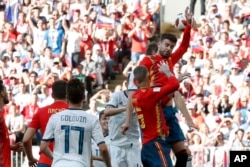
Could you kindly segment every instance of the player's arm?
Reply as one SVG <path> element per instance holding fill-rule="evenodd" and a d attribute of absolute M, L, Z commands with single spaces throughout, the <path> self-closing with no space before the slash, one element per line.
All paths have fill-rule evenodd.
<path fill-rule="evenodd" d="M 98 145 L 100 152 L 107 167 L 111 167 L 111 164 L 109 152 L 107 145 L 104 143 L 102 143 Z"/>
<path fill-rule="evenodd" d="M 154 93 L 155 92 L 160 92 L 157 94 L 157 98 L 158 97 L 164 98 L 166 95 L 166 94 L 170 94 L 170 95 L 174 92 L 179 88 L 179 82 L 174 75 L 170 70 L 168 64 L 167 64 L 163 61 L 161 61 L 158 65 L 159 69 L 159 72 L 161 72 L 165 74 L 168 78 L 168 80 L 167 84 L 166 84 L 160 88 L 153 88 Z"/>
<path fill-rule="evenodd" d="M 40 149 L 40 153 L 43 153 L 52 160 L 53 160 L 53 154 L 51 150 L 50 150 L 48 146 L 50 142 L 49 140 L 42 140 L 41 142 Z"/>
<path fill-rule="evenodd" d="M 195 127 L 195 125 L 186 107 L 186 105 L 179 91 L 175 91 L 174 100 L 175 103 L 177 108 L 180 110 L 185 118 L 186 122 L 189 127 Z"/>
<path fill-rule="evenodd" d="M 131 120 L 132 118 L 133 111 L 134 109 L 132 105 L 132 96 L 134 92 L 135 91 L 128 91 L 128 101 L 126 107 L 126 117 L 125 122 L 121 127 L 121 131 L 124 135 L 125 133 L 128 129 L 129 129 Z"/>
<path fill-rule="evenodd" d="M 189 10 L 188 6 L 185 11 L 186 21 L 187 19 L 186 26 L 186 27 L 183 33 L 183 37 L 179 47 L 178 47 L 172 55 L 171 57 L 172 59 L 173 64 L 176 64 L 182 57 L 187 50 L 188 49 L 191 35 L 191 26 L 195 26 L 193 25 L 194 23 L 192 14 L 188 12 Z"/>
<path fill-rule="evenodd" d="M 51 141 L 54 141 L 54 128 L 56 123 L 58 123 L 55 118 L 55 115 L 57 114 L 55 114 L 51 116 L 47 124 L 46 129 L 41 142 L 40 147 L 40 153 L 43 153 L 52 160 L 53 160 L 53 154 L 51 150 L 50 150 L 48 146 Z"/>
<path fill-rule="evenodd" d="M 32 166 L 36 164 L 37 164 L 38 160 L 34 158 L 32 151 L 32 140 L 36 132 L 36 129 L 32 128 L 28 128 L 25 133 L 22 141 L 23 142 L 24 150 L 27 156 L 29 163 L 30 166 Z"/>
<path fill-rule="evenodd" d="M 126 111 L 126 107 L 115 108 L 115 107 L 109 105 L 107 106 L 106 107 L 104 111 L 104 114 L 107 116 L 112 116 L 120 113 Z"/>
<path fill-rule="evenodd" d="M 108 148 L 104 141 L 105 141 L 104 137 L 103 136 L 102 129 L 99 121 L 96 117 L 96 120 L 91 122 L 93 122 L 92 138 L 94 139 L 95 143 L 99 143 L 97 145 L 99 148 L 100 152 L 107 167 L 111 167 L 111 164 L 109 152 Z"/>
<path fill-rule="evenodd" d="M 92 159 L 95 160 L 100 161 L 104 161 L 103 157 L 96 156 L 92 155 Z"/>

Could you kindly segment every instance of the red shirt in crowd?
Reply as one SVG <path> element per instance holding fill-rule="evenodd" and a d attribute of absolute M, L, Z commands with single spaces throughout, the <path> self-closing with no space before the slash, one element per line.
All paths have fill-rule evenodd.
<path fill-rule="evenodd" d="M 47 106 L 39 109 L 37 113 L 36 113 L 32 119 L 31 123 L 29 124 L 29 128 L 33 128 L 37 130 L 41 129 L 42 136 L 44 134 L 46 127 L 47 123 L 49 119 L 52 114 L 56 113 L 68 108 L 68 104 L 62 101 L 56 101 L 50 105 Z M 44 164 L 51 165 L 52 163 L 51 159 L 46 156 L 43 154 L 40 155 L 39 163 Z M 53 149 L 53 143 L 50 143 L 49 147 L 52 151 Z"/>
<path fill-rule="evenodd" d="M 99 43 L 101 47 L 104 54 L 105 59 L 107 57 L 105 56 L 110 56 L 110 58 L 114 60 L 115 58 L 114 54 L 115 42 L 114 40 L 110 40 L 108 41 L 99 41 Z"/>
<path fill-rule="evenodd" d="M 131 53 L 132 52 L 145 53 L 147 49 L 148 38 L 146 34 L 146 30 L 140 29 L 140 30 L 135 32 L 131 39 L 132 41 Z"/>
<path fill-rule="evenodd" d="M 38 111 L 39 107 L 37 104 L 33 105 L 30 104 L 26 105 L 23 109 L 21 113 L 24 117 L 25 123 L 28 124 L 29 124 L 33 117 L 36 112 Z"/>
<path fill-rule="evenodd" d="M 169 128 L 166 124 L 166 119 L 165 121 L 161 103 L 159 101 L 168 94 L 169 94 L 177 90 L 179 86 L 179 84 L 178 80 L 174 77 L 167 78 L 169 82 L 160 88 L 143 88 L 136 90 L 132 97 L 132 103 L 135 109 L 137 116 L 142 132 L 142 143 L 145 144 L 150 141 L 158 137 L 167 137 L 169 132 Z"/>

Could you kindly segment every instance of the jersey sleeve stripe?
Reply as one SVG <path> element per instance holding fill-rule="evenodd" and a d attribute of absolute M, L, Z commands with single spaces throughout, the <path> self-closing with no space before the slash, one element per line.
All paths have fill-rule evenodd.
<path fill-rule="evenodd" d="M 101 141 L 103 142 L 100 142 L 96 145 L 99 146 L 101 144 L 105 143 L 105 141 Z"/>
<path fill-rule="evenodd" d="M 47 141 L 53 142 L 54 140 L 54 138 L 50 138 L 52 139 L 42 139 L 42 141 L 46 141 L 49 142 Z"/>

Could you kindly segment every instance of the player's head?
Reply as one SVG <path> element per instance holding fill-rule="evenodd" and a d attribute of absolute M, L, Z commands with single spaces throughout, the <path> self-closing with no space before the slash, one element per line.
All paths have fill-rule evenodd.
<path fill-rule="evenodd" d="M 166 33 L 167 34 L 162 34 L 158 45 L 158 51 L 161 56 L 166 57 L 170 57 L 171 54 L 176 44 L 177 40 L 176 36 L 172 34 Z"/>
<path fill-rule="evenodd" d="M 65 100 L 66 98 L 66 90 L 67 82 L 62 80 L 58 80 L 54 82 L 52 86 L 52 97 L 56 100 Z"/>
<path fill-rule="evenodd" d="M 144 66 L 140 66 L 142 65 L 138 66 L 135 68 L 133 74 L 134 72 L 134 79 L 136 83 L 136 85 L 139 87 L 143 85 L 140 85 L 149 81 L 149 77 L 148 79 L 149 76 L 147 68 Z"/>
<path fill-rule="evenodd" d="M 147 48 L 146 55 L 153 55 L 157 53 L 158 49 L 157 43 L 153 42 L 149 44 Z"/>
<path fill-rule="evenodd" d="M 68 82 L 66 92 L 67 96 L 67 100 L 72 104 L 82 104 L 82 103 L 85 98 L 85 88 L 83 84 L 79 79 L 75 78 L 73 79 L 72 79 Z"/>
<path fill-rule="evenodd" d="M 99 114 L 99 121 L 103 131 L 105 134 L 105 132 L 108 133 L 108 125 L 109 117 L 108 117 L 104 114 L 104 110 L 102 110 Z"/>
<path fill-rule="evenodd" d="M 7 93 L 6 88 L 4 85 L 2 80 L 0 80 L 0 110 L 4 105 L 9 103 L 9 101 Z"/>

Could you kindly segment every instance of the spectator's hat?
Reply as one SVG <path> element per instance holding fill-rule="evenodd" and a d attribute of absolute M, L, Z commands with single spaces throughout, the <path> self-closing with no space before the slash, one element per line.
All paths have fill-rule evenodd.
<path fill-rule="evenodd" d="M 11 58 L 11 57 L 8 53 L 4 53 L 3 56 L 3 58 Z"/>
<path fill-rule="evenodd" d="M 210 6 L 213 7 L 217 7 L 217 5 L 218 4 L 214 3 Z"/>
<path fill-rule="evenodd" d="M 19 52 L 17 52 L 17 51 L 13 53 L 13 57 L 20 57 L 21 56 Z"/>
<path fill-rule="evenodd" d="M 250 127 L 249 127 L 244 131 L 248 134 L 250 133 Z"/>
<path fill-rule="evenodd" d="M 31 9 L 34 10 L 40 10 L 42 9 L 38 6 L 35 6 Z"/>
<path fill-rule="evenodd" d="M 82 15 L 85 16 L 89 16 L 89 12 L 88 11 L 84 11 Z"/>
<path fill-rule="evenodd" d="M 201 21 L 207 21 L 207 20 L 206 16 L 202 15 L 201 15 L 199 19 Z"/>
<path fill-rule="evenodd" d="M 33 52 L 33 48 L 31 47 L 27 47 L 27 52 Z"/>
<path fill-rule="evenodd" d="M 193 103 L 189 103 L 186 105 L 187 109 L 195 109 L 195 105 Z"/>
<path fill-rule="evenodd" d="M 10 74 L 9 77 L 9 79 L 16 78 L 14 79 L 19 79 L 19 76 L 16 74 Z"/>
<path fill-rule="evenodd" d="M 115 9 L 113 9 L 109 12 L 112 14 L 120 13 Z"/>
<path fill-rule="evenodd" d="M 93 49 L 94 51 L 99 50 L 101 50 L 101 46 L 98 44 L 94 44 Z"/>
<path fill-rule="evenodd" d="M 205 41 L 211 43 L 209 42 L 213 42 L 213 38 L 211 37 L 207 37 Z"/>
<path fill-rule="evenodd" d="M 237 13 L 234 17 L 234 18 L 239 19 L 242 17 L 238 14 Z"/>
<path fill-rule="evenodd" d="M 230 112 L 226 112 L 225 114 L 224 112 L 224 118 L 232 118 L 232 116 Z"/>
<path fill-rule="evenodd" d="M 246 82 L 250 81 L 250 77 L 249 76 L 245 76 L 244 79 L 245 83 Z"/>
<path fill-rule="evenodd" d="M 40 58 L 39 57 L 35 57 L 34 60 L 34 62 L 39 62 L 40 60 Z"/>
<path fill-rule="evenodd" d="M 28 72 L 30 71 L 26 68 L 24 68 L 23 67 L 22 72 Z"/>
<path fill-rule="evenodd" d="M 242 35 L 241 38 L 242 40 L 246 40 L 248 38 L 246 34 Z"/>
<path fill-rule="evenodd" d="M 217 18 L 221 18 L 222 17 L 220 13 L 216 13 L 218 14 L 215 14 L 216 19 Z"/>
<path fill-rule="evenodd" d="M 231 68 L 232 69 L 240 69 L 239 65 L 235 63 L 232 63 Z"/>
<path fill-rule="evenodd" d="M 195 71 L 201 71 L 201 68 L 199 67 L 195 67 Z"/>
<path fill-rule="evenodd" d="M 60 60 L 57 56 L 55 59 L 54 57 L 53 63 L 55 64 L 59 64 L 60 62 Z"/>

